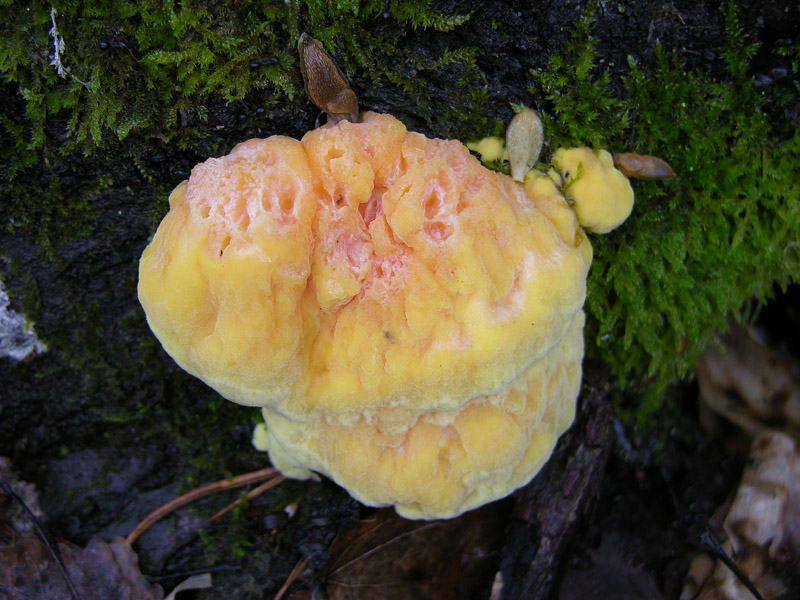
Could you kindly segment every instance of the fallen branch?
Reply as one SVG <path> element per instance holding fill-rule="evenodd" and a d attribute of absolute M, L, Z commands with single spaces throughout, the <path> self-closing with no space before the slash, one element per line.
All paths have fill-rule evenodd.
<path fill-rule="evenodd" d="M 146 516 L 127 537 L 126 540 L 130 545 L 157 521 L 174 511 L 183 507 L 195 501 L 217 492 L 240 487 L 265 480 L 274 478 L 279 479 L 275 485 L 284 479 L 273 466 L 265 469 L 214 482 L 190 491 L 166 503 Z M 225 512 L 238 504 L 234 503 L 233 505 L 225 509 Z M 221 516 L 218 512 L 212 519 Z"/>

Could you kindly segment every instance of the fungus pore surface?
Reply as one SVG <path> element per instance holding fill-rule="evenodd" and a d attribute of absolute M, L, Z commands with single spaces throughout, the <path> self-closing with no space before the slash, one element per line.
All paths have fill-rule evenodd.
<path fill-rule="evenodd" d="M 368 505 L 394 504 L 405 517 L 449 517 L 509 493 L 533 478 L 573 418 L 583 352 L 583 306 L 591 248 L 566 200 L 549 176 L 531 176 L 522 184 L 484 168 L 460 142 L 429 139 L 409 131 L 394 117 L 365 112 L 361 124 L 344 121 L 310 131 L 299 141 L 280 136 L 243 142 L 228 155 L 199 164 L 170 197 L 170 209 L 140 262 L 139 296 L 152 329 L 174 360 L 233 402 L 263 407 L 270 458 L 287 476 L 310 477 L 314 471 L 328 475 Z"/>

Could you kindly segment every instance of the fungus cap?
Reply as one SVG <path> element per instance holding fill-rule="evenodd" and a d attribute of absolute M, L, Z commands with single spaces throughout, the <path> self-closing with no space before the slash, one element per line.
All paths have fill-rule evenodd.
<path fill-rule="evenodd" d="M 429 517 L 451 516 L 515 490 L 537 472 L 572 419 L 580 379 L 584 296 L 591 249 L 566 201 L 548 177 L 530 179 L 523 185 L 483 168 L 460 142 L 429 139 L 409 131 L 392 116 L 366 113 L 361 123 L 342 122 L 313 130 L 298 141 L 278 136 L 241 143 L 229 155 L 200 163 L 170 197 L 170 209 L 140 261 L 139 296 L 150 326 L 166 350 L 181 366 L 235 402 L 263 407 L 271 460 L 289 476 L 308 477 L 313 470 L 331 476 L 363 502 L 374 505 L 395 504 L 406 516 Z"/>

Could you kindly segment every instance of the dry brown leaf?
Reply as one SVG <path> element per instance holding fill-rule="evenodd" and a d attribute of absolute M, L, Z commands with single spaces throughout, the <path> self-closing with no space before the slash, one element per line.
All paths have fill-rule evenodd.
<path fill-rule="evenodd" d="M 488 597 L 492 580 L 497 569 L 498 555 L 504 534 L 507 512 L 506 505 L 501 501 L 470 512 L 451 520 L 413 521 L 401 518 L 391 509 L 381 509 L 354 528 L 339 535 L 330 547 L 331 564 L 325 587 L 331 600 L 353 600 L 381 598 L 385 600 L 403 600 L 415 598 L 435 598 L 443 600 L 460 600 L 478 596 Z"/>
<path fill-rule="evenodd" d="M 768 431 L 758 434 L 753 440 L 748 465 L 745 469 L 740 485 L 727 511 L 721 533 L 723 550 L 735 560 L 737 566 L 766 599 L 796 596 L 783 596 L 797 581 L 797 568 L 800 563 L 800 453 L 791 437 L 781 433 Z M 682 598 L 697 598 L 701 600 L 750 600 L 753 596 L 743 583 L 739 581 L 730 569 L 719 561 L 714 568 L 709 568 L 707 558 L 696 558 L 689 573 Z M 790 573 L 795 573 L 794 578 L 785 576 Z"/>
<path fill-rule="evenodd" d="M 767 550 L 771 557 L 795 554 L 800 556 L 800 454 L 793 439 L 779 432 L 766 432 L 758 435 L 753 442 L 748 465 L 745 469 L 740 485 L 724 523 L 724 527 L 736 550 L 746 544 L 757 546 L 761 550 Z"/>
<path fill-rule="evenodd" d="M 701 419 L 705 427 L 726 441 L 733 443 L 735 439 L 725 439 L 724 430 L 716 420 L 715 414 L 736 425 L 750 436 L 767 429 L 782 431 L 800 442 L 800 384 L 793 375 L 789 366 L 779 354 L 764 344 L 755 329 L 736 327 L 722 339 L 724 354 L 715 348 L 706 351 L 699 360 L 697 373 L 704 412 Z"/>
<path fill-rule="evenodd" d="M 84 549 L 67 542 L 58 543 L 58 547 L 70 578 L 82 600 L 163 600 L 163 592 L 159 586 L 149 584 L 138 569 L 138 558 L 128 544 L 120 537 L 108 544 L 98 539 L 92 539 Z M 0 597 L 9 599 L 30 598 L 53 600 L 74 600 L 69 585 L 54 556 L 38 536 L 26 533 L 16 537 L 0 547 Z"/>
<path fill-rule="evenodd" d="M 669 179 L 675 177 L 675 173 L 671 167 L 667 162 L 660 158 L 653 156 L 630 153 L 613 154 L 614 166 L 627 177 L 630 178 L 651 180 L 656 179 Z"/>
<path fill-rule="evenodd" d="M 162 600 L 164 594 L 159 586 L 149 584 L 139 570 L 138 558 L 125 539 L 117 538 L 109 544 L 99 539 L 91 539 L 85 549 L 68 542 L 61 542 L 54 548 L 43 540 L 39 521 L 42 515 L 38 505 L 38 495 L 34 486 L 18 479 L 9 459 L 0 458 L 0 599 L 32 598 L 51 600 L 73 600 L 78 597 L 82 600 Z"/>
<path fill-rule="evenodd" d="M 0 598 L 12 600 L 33 598 L 51 600 L 73 600 L 78 597 L 82 600 L 163 600 L 163 592 L 159 586 L 149 584 L 139 570 L 137 556 L 123 538 L 116 538 L 110 544 L 95 538 L 83 549 L 66 541 L 58 543 L 56 548 L 49 546 L 40 535 L 38 495 L 32 485 L 18 479 L 8 459 L 0 459 Z"/>

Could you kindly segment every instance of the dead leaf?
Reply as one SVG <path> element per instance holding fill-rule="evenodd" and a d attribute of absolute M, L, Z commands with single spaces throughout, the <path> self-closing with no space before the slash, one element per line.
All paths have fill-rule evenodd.
<path fill-rule="evenodd" d="M 729 506 L 720 533 L 722 550 L 735 561 L 736 565 L 765 598 L 780 598 L 796 581 L 787 581 L 786 574 L 792 572 L 797 580 L 797 567 L 800 562 L 800 454 L 793 439 L 783 433 L 766 431 L 758 434 L 753 441 L 748 463 L 735 496 Z M 683 597 L 695 597 L 701 600 L 749 600 L 754 596 L 728 567 L 719 561 L 713 569 L 708 567 L 706 558 L 697 558 L 688 576 Z"/>
<path fill-rule="evenodd" d="M 128 544 L 120 537 L 108 544 L 98 539 L 92 539 L 84 549 L 67 542 L 58 543 L 58 547 L 69 575 L 82 600 L 162 600 L 163 592 L 159 586 L 149 584 L 138 569 L 138 558 Z M 26 533 L 19 536 L 7 545 L 0 546 L 0 592 L 0 597 L 9 599 L 30 598 L 53 600 L 73 600 L 68 583 L 55 558 L 38 536 Z"/>
<path fill-rule="evenodd" d="M 800 442 L 800 383 L 793 375 L 790 367 L 779 354 L 763 343 L 756 329 L 736 327 L 722 339 L 724 353 L 713 347 L 700 357 L 697 373 L 701 397 L 703 402 L 701 420 L 706 428 L 729 444 L 734 446 L 737 441 L 735 434 L 727 439 L 717 418 L 722 417 L 751 436 L 768 429 L 782 431 Z"/>
<path fill-rule="evenodd" d="M 784 553 L 784 545 L 786 554 L 794 553 L 800 556 L 800 454 L 793 439 L 779 432 L 765 432 L 758 435 L 753 441 L 749 460 L 742 477 L 740 485 L 724 523 L 724 527 L 737 552 L 743 544 L 750 544 L 767 551 L 774 558 Z"/>
<path fill-rule="evenodd" d="M 38 505 L 38 496 L 33 486 L 17 478 L 8 459 L 0 459 L 0 537 L 0 598 L 12 600 L 22 599 L 75 600 L 76 595 L 82 600 L 163 600 L 163 593 L 160 586 L 150 584 L 139 571 L 137 555 L 123 538 L 117 538 L 109 543 L 93 538 L 84 549 L 68 542 L 57 543 L 58 558 L 55 549 L 43 541 L 39 521 L 42 515 Z"/>
<path fill-rule="evenodd" d="M 330 548 L 331 563 L 325 587 L 331 600 L 353 600 L 381 598 L 385 600 L 399 600 L 429 598 L 460 600 L 475 597 L 488 597 L 497 567 L 508 512 L 506 503 L 500 501 L 470 512 L 451 520 L 413 521 L 398 517 L 393 509 L 381 509 L 354 528 L 337 536 Z"/>

